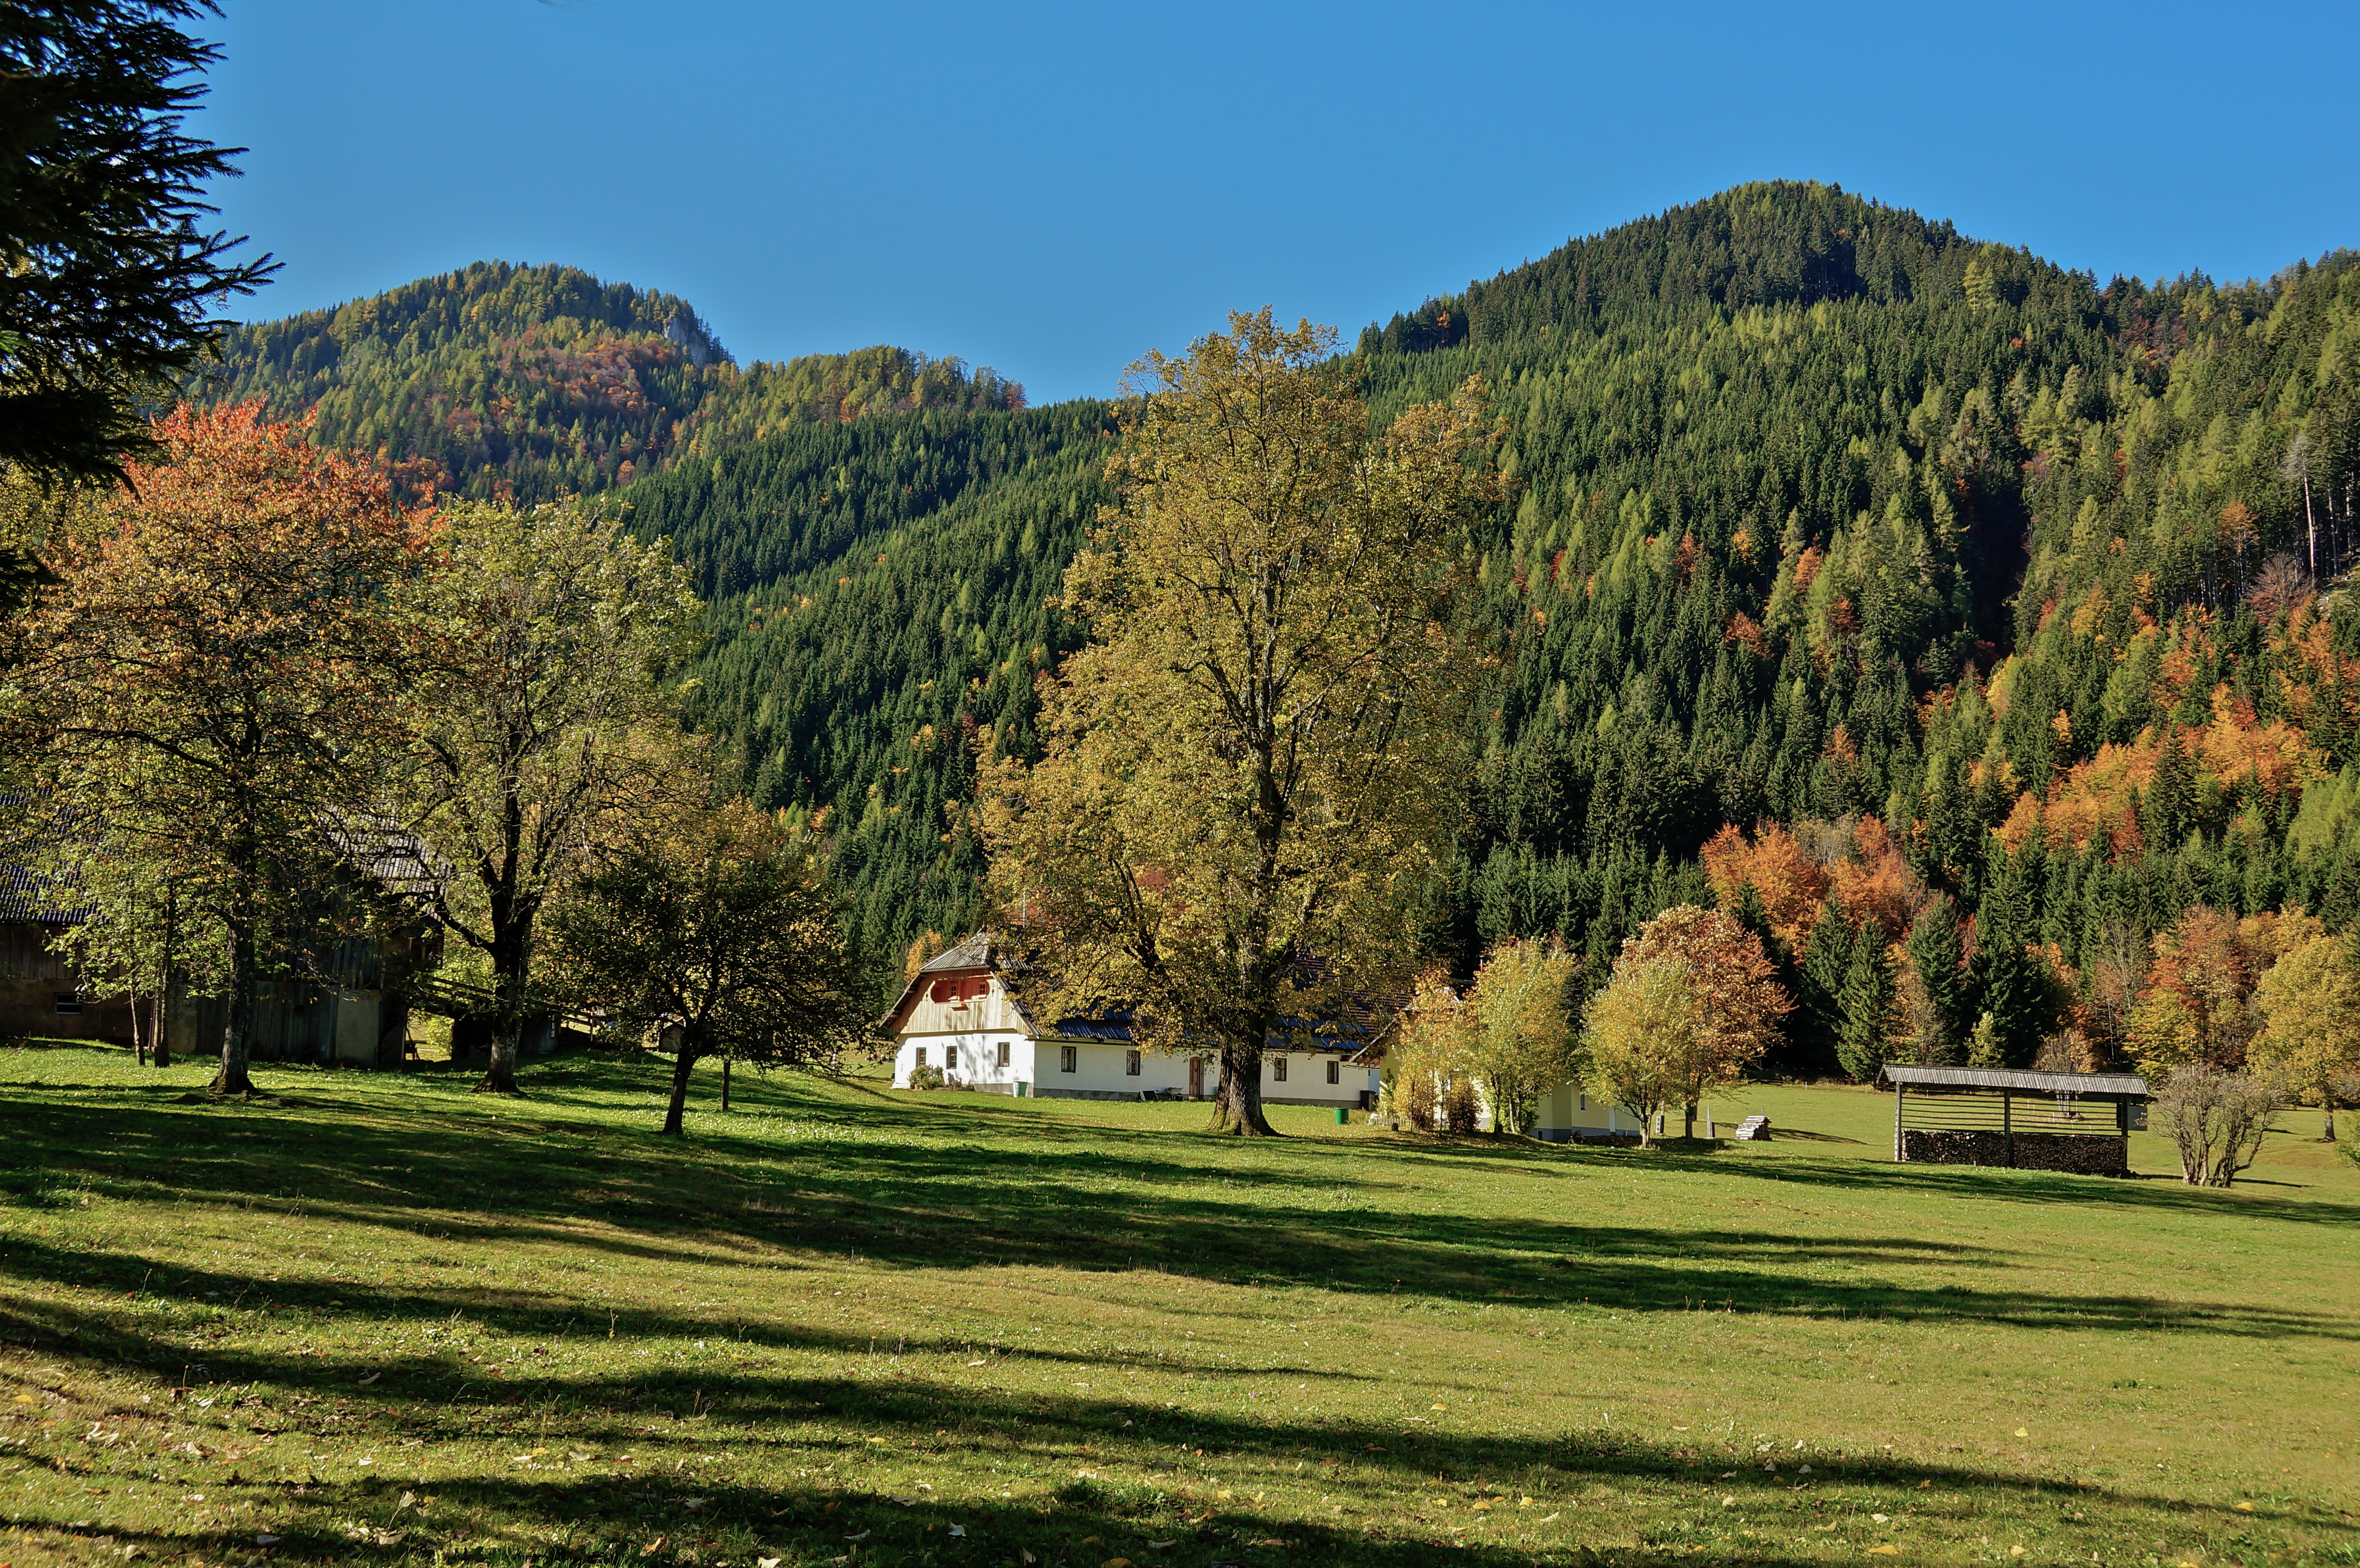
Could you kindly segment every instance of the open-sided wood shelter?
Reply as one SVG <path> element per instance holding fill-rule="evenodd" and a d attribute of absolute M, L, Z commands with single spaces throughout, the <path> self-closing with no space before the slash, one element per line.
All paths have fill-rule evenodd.
<path fill-rule="evenodd" d="M 2144 1126 L 2147 1084 L 2136 1075 L 2066 1073 L 1886 1063 L 1882 1075 L 1895 1094 L 1895 1159 L 1900 1161 L 1968 1164 L 2105 1174 L 2128 1173 L 2127 1134 Z"/>

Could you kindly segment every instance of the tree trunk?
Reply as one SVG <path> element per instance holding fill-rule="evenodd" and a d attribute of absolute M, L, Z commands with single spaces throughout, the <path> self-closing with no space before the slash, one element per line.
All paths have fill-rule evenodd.
<path fill-rule="evenodd" d="M 731 1073 L 733 1059 L 725 1055 L 722 1065 L 720 1109 L 727 1114 L 730 1108 Z"/>
<path fill-rule="evenodd" d="M 2303 481 L 2308 547 L 2309 569 L 2315 581 L 2318 572 L 2317 522 L 2312 505 L 2311 489 L 2309 473 L 2306 469 Z"/>
<path fill-rule="evenodd" d="M 516 1079 L 525 1005 L 525 942 L 512 918 L 496 918 L 490 958 L 494 973 L 496 1016 L 486 1073 L 475 1087 L 475 1092 L 519 1095 Z"/>
<path fill-rule="evenodd" d="M 130 1018 L 134 1039 L 135 1057 L 137 1064 L 144 1067 L 148 1063 L 148 1036 L 142 1029 L 140 1000 L 137 991 L 133 990 L 128 993 L 130 1005 Z"/>
<path fill-rule="evenodd" d="M 697 1056 L 691 1045 L 687 1035 L 683 1033 L 676 1055 L 670 1099 L 662 1132 L 666 1136 L 684 1136 L 684 1109 L 691 1073 Z"/>
<path fill-rule="evenodd" d="M 1684 1112 L 1684 1141 L 1693 1142 L 1696 1136 L 1696 1124 L 1698 1114 L 1698 1105 L 1694 1100 L 1683 1101 Z"/>
<path fill-rule="evenodd" d="M 242 915 L 228 921 L 231 972 L 230 998 L 221 1047 L 221 1064 L 211 1088 L 215 1094 L 251 1094 L 255 1090 L 248 1073 L 248 1052 L 253 1025 L 256 956 L 253 921 Z"/>
<path fill-rule="evenodd" d="M 1215 1095 L 1215 1113 L 1209 1131 L 1248 1137 L 1278 1137 L 1264 1116 L 1261 1093 L 1261 1052 L 1258 1043 L 1251 1047 L 1232 1041 L 1224 1041 L 1220 1053 L 1220 1081 Z"/>

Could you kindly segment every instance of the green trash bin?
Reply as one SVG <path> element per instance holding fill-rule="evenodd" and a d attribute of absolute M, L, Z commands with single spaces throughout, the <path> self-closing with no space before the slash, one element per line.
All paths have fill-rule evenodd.
<path fill-rule="evenodd" d="M 1337 1106 L 1334 1112 L 1334 1117 L 1336 1125 L 1342 1126 L 1349 1126 L 1349 1108 L 1343 1106 Z"/>

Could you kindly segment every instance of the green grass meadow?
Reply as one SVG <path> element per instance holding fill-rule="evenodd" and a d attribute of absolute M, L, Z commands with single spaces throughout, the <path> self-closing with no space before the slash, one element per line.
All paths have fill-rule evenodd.
<path fill-rule="evenodd" d="M 1243 1143 L 1202 1135 L 1204 1108 L 892 1094 L 876 1079 L 740 1078 L 728 1115 L 702 1071 L 685 1142 L 659 1138 L 666 1062 L 569 1057 L 530 1066 L 525 1099 L 480 1097 L 448 1066 L 386 1075 L 263 1068 L 261 1099 L 210 1104 L 202 1062 L 143 1072 L 119 1052 L 22 1048 L 0 1063 L 0 1568 L 60 1563 L 869 1565 L 1501 1564 L 1655 1562 L 2360 1564 L 2360 1175 L 2317 1141 L 2317 1113 L 2291 1113 L 2247 1181 L 2225 1193 L 2180 1187 L 2159 1139 L 2136 1138 L 2136 1181 L 1891 1164 L 1889 1099 L 1863 1091 L 1763 1087 L 1713 1107 L 1723 1122 L 1766 1108 L 1773 1143 L 1653 1153 L 1394 1135 L 1282 1107 L 1283 1140 Z"/>

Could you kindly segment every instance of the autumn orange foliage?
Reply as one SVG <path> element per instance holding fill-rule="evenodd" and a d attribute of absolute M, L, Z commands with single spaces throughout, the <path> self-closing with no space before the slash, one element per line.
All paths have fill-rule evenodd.
<path fill-rule="evenodd" d="M 1783 825 L 1765 823 L 1751 843 L 1738 827 L 1727 824 L 1700 850 L 1703 865 L 1719 905 L 1725 910 L 1735 908 L 1746 885 L 1754 888 L 1774 936 L 1789 951 L 1799 951 L 1816 923 L 1828 885 L 1828 874 Z"/>

